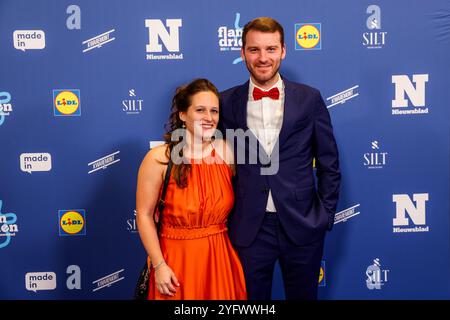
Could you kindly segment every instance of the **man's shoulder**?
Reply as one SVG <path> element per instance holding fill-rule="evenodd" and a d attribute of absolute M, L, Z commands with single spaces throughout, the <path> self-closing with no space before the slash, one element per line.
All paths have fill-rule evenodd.
<path fill-rule="evenodd" d="M 248 84 L 248 82 L 245 83 L 241 84 L 240 84 L 222 91 L 221 90 L 220 95 L 222 99 L 226 99 L 232 96 L 237 92 L 244 89 Z"/>

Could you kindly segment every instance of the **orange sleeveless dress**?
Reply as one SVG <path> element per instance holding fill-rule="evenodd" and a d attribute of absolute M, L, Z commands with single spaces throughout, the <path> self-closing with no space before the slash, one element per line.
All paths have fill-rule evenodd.
<path fill-rule="evenodd" d="M 174 296 L 162 295 L 155 286 L 154 270 L 151 271 L 148 300 L 240 300 L 247 299 L 244 275 L 238 255 L 232 246 L 227 233 L 226 220 L 234 202 L 234 195 L 231 182 L 232 176 L 231 168 L 225 163 L 208 163 L 204 161 L 191 160 L 191 169 L 188 179 L 187 187 L 182 189 L 177 186 L 172 175 L 167 188 L 165 207 L 161 217 L 160 244 L 164 258 L 168 266 L 172 269 L 180 284 Z M 211 157 L 215 155 L 214 148 Z"/>

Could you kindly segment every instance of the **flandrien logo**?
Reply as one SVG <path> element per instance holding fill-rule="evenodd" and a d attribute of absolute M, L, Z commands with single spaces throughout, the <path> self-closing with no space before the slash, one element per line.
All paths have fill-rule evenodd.
<path fill-rule="evenodd" d="M 20 155 L 20 166 L 22 171 L 30 174 L 33 172 L 51 171 L 52 167 L 52 159 L 51 154 L 47 153 L 24 153 Z"/>
<path fill-rule="evenodd" d="M 146 46 L 147 55 L 146 56 L 147 60 L 166 60 L 183 59 L 183 53 L 180 53 L 180 49 L 179 30 L 182 25 L 182 19 L 166 19 L 164 24 L 160 19 L 145 19 L 145 27 L 148 28 L 149 38 L 149 42 Z M 161 40 L 169 54 L 162 54 L 163 50 L 163 47 L 160 42 Z"/>
<path fill-rule="evenodd" d="M 45 32 L 41 30 L 15 30 L 13 33 L 13 38 L 14 48 L 18 49 L 23 51 L 33 49 L 31 50 L 45 49 Z"/>
<path fill-rule="evenodd" d="M 83 50 L 83 54 L 84 53 L 93 49 L 102 47 L 103 45 L 112 41 L 116 38 L 111 35 L 115 30 L 116 29 L 111 29 L 111 30 L 91 38 L 82 42 L 83 46 L 84 46 Z"/>
<path fill-rule="evenodd" d="M 12 104 L 10 103 L 11 101 L 11 94 L 8 92 L 0 92 L 0 126 L 4 123 L 6 116 L 10 116 L 11 112 L 13 112 Z"/>
<path fill-rule="evenodd" d="M 393 233 L 406 233 L 429 232 L 430 228 L 426 224 L 426 203 L 429 199 L 429 193 L 418 193 L 414 194 L 412 200 L 408 194 L 394 194 L 392 199 L 396 206 L 396 215 L 393 221 Z M 411 227 L 410 222 L 415 226 Z M 409 220 L 407 217 L 408 214 Z"/>
<path fill-rule="evenodd" d="M 243 61 L 240 56 L 240 52 L 242 45 L 242 38 L 243 28 L 239 25 L 240 17 L 240 13 L 236 13 L 235 18 L 234 24 L 234 28 L 229 28 L 226 26 L 220 26 L 218 29 L 218 36 L 219 42 L 218 40 L 219 47 L 221 52 L 226 52 L 233 51 L 237 52 L 238 57 L 233 60 L 233 64 L 239 63 Z"/>
<path fill-rule="evenodd" d="M 359 94 L 360 93 L 356 92 L 359 87 L 359 85 L 357 85 L 352 87 L 327 98 L 326 100 L 330 103 L 326 108 L 330 108 L 338 104 L 342 104 L 351 99 L 359 95 Z"/>
<path fill-rule="evenodd" d="M 90 174 L 101 169 L 105 169 L 109 166 L 120 161 L 119 157 L 118 159 L 118 155 L 121 151 L 117 151 L 113 153 L 94 161 L 88 164 L 91 168 L 91 170 L 87 173 Z"/>
<path fill-rule="evenodd" d="M 12 237 L 16 236 L 16 233 L 19 231 L 17 223 L 17 218 L 16 214 L 9 212 L 11 213 L 2 213 L 2 208 L 3 202 L 4 201 L 0 200 L 0 249 L 5 247 L 8 246 L 10 242 Z"/>
<path fill-rule="evenodd" d="M 55 272 L 31 272 L 25 274 L 25 286 L 28 291 L 32 291 L 36 293 L 43 290 L 55 290 L 57 285 Z"/>
<path fill-rule="evenodd" d="M 407 115 L 428 114 L 430 109 L 426 106 L 425 97 L 425 85 L 429 79 L 429 74 L 414 74 L 411 81 L 407 75 L 392 75 L 392 82 L 395 86 L 395 98 L 392 102 L 392 115 Z M 405 94 L 409 97 L 409 102 L 405 98 Z M 412 107 L 409 104 L 411 101 Z M 414 87 L 413 81 L 416 85 Z"/>

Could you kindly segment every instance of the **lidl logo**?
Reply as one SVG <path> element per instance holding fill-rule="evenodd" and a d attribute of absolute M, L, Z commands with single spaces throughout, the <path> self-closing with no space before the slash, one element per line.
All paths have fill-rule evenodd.
<path fill-rule="evenodd" d="M 81 116 L 80 97 L 80 89 L 64 89 L 62 90 L 53 90 L 54 112 L 54 116 Z"/>
<path fill-rule="evenodd" d="M 321 287 L 327 286 L 326 285 L 326 276 L 325 265 L 325 261 L 323 260 L 322 259 L 321 263 L 318 286 Z"/>
<path fill-rule="evenodd" d="M 321 23 L 300 23 L 295 25 L 295 34 L 296 38 L 295 45 L 295 50 L 321 50 Z"/>
<path fill-rule="evenodd" d="M 59 210 L 58 214 L 59 218 L 59 236 L 67 236 L 86 235 L 86 215 L 85 210 L 81 209 L 77 209 L 75 210 Z"/>

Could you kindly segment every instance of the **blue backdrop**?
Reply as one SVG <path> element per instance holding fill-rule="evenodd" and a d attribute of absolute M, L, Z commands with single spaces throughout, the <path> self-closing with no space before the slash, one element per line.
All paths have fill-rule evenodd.
<path fill-rule="evenodd" d="M 130 299 L 145 256 L 136 228 L 134 211 L 137 169 L 150 146 L 161 140 L 175 87 L 198 77 L 208 77 L 221 90 L 247 81 L 248 73 L 239 56 L 241 29 L 246 22 L 258 16 L 272 16 L 284 26 L 287 52 L 281 71 L 285 78 L 319 88 L 330 112 L 339 149 L 343 181 L 334 230 L 327 235 L 319 293 L 321 299 L 450 299 L 449 142 L 450 2 L 445 0 L 426 1 L 290 0 L 275 4 L 271 1 L 118 1 L 46 1 L 0 0 L 0 262 L 0 299 Z M 277 266 L 274 279 L 273 299 L 284 299 L 282 279 Z"/>

